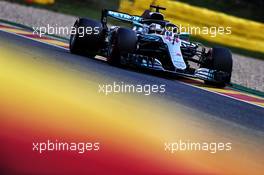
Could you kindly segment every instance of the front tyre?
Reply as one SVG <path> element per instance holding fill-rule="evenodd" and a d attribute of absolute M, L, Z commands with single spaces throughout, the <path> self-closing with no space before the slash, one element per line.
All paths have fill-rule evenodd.
<path fill-rule="evenodd" d="M 230 83 L 231 79 L 232 71 L 233 64 L 232 55 L 229 49 L 220 47 L 214 47 L 216 48 L 212 48 L 212 54 L 211 52 L 212 59 L 211 64 L 209 68 L 213 70 L 215 70 L 218 72 L 215 74 L 215 78 L 216 82 L 213 82 L 205 81 L 206 84 L 213 85 L 219 87 L 223 87 Z"/>
<path fill-rule="evenodd" d="M 74 54 L 82 55 L 86 55 L 92 57 L 93 57 L 98 53 L 102 46 L 104 41 L 104 36 L 103 27 L 101 23 L 100 22 L 85 18 L 79 18 L 75 23 L 71 32 L 70 41 L 69 48 L 70 46 L 70 52 Z"/>
<path fill-rule="evenodd" d="M 133 53 L 136 51 L 137 43 L 137 36 L 135 32 L 133 30 L 125 28 L 117 28 L 113 33 L 111 41 L 111 45 L 109 49 L 109 56 L 107 60 L 109 64 L 114 65 L 120 65 L 121 60 L 121 56 L 129 53 Z"/>

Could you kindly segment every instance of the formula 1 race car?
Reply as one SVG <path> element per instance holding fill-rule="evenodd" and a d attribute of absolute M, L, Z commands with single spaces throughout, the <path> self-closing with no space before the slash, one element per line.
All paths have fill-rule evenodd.
<path fill-rule="evenodd" d="M 100 22 L 85 18 L 79 18 L 75 23 L 73 29 L 79 31 L 78 29 L 86 29 L 86 33 L 82 36 L 77 32 L 72 32 L 70 39 L 70 52 L 74 54 L 85 55 L 92 57 L 99 55 L 106 57 L 108 62 L 112 65 L 119 66 L 125 65 L 140 68 L 144 68 L 171 73 L 181 76 L 196 78 L 204 80 L 206 84 L 214 85 L 219 87 L 223 87 L 230 82 L 232 71 L 233 62 L 231 53 L 228 49 L 219 47 L 207 48 L 198 43 L 188 41 L 190 36 L 188 33 L 181 33 L 177 25 L 173 24 L 168 21 L 164 20 L 164 15 L 159 11 L 167 9 L 157 6 L 150 6 L 156 11 L 147 10 L 140 16 L 134 16 L 124 13 L 108 10 L 102 10 L 102 17 Z M 108 27 L 107 24 L 108 17 L 130 23 L 131 27 L 112 26 Z M 195 63 L 198 66 L 191 66 L 191 62 Z"/>

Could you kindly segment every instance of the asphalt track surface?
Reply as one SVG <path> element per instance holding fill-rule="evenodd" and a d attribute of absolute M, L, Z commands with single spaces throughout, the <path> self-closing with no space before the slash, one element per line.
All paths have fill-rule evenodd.
<path fill-rule="evenodd" d="M 66 66 L 72 65 L 73 69 L 81 69 L 77 71 L 84 71 L 88 74 L 92 74 L 96 72 L 104 76 L 107 82 L 108 77 L 115 80 L 117 82 L 124 82 L 128 84 L 162 84 L 166 85 L 166 94 L 153 94 L 170 101 L 181 104 L 191 109 L 199 111 L 199 117 L 205 117 L 212 116 L 217 119 L 223 119 L 231 125 L 236 124 L 255 130 L 264 131 L 264 109 L 260 107 L 213 93 L 196 88 L 185 84 L 178 80 L 168 79 L 165 77 L 158 77 L 145 72 L 137 72 L 132 70 L 128 70 L 111 66 L 104 62 L 97 60 L 70 54 L 68 51 L 55 47 L 27 39 L 0 31 L 0 40 L 7 43 L 15 43 L 16 47 L 21 47 L 25 50 L 37 55 L 45 55 L 47 59 L 54 57 Z"/>

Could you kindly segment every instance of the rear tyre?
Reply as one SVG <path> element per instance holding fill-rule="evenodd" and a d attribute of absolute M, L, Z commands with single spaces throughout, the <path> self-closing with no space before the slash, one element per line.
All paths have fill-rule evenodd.
<path fill-rule="evenodd" d="M 216 74 L 215 77 L 218 82 L 217 83 L 215 82 L 205 81 L 206 84 L 213 85 L 219 87 L 225 87 L 227 83 L 228 84 L 229 84 L 231 80 L 232 70 L 233 64 L 232 55 L 229 49 L 225 48 L 217 47 L 212 49 L 212 61 L 210 67 L 210 69 L 217 70 L 219 73 Z M 226 74 L 227 72 L 227 75 L 223 75 Z"/>
<path fill-rule="evenodd" d="M 70 52 L 74 54 L 83 55 L 93 57 L 98 53 L 102 46 L 104 41 L 103 27 L 101 23 L 100 22 L 85 18 L 81 18 L 77 20 L 76 21 L 73 27 L 72 33 L 70 37 Z"/>
<path fill-rule="evenodd" d="M 120 65 L 122 55 L 130 53 L 134 53 L 136 51 L 137 43 L 137 36 L 135 32 L 133 30 L 125 28 L 118 28 L 113 34 L 112 38 L 112 42 L 110 47 L 109 50 L 109 56 L 107 60 L 109 64 L 114 65 Z"/>

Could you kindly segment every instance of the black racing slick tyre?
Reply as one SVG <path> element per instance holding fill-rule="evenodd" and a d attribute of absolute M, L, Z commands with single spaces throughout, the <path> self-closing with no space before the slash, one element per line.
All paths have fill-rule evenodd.
<path fill-rule="evenodd" d="M 212 49 L 212 61 L 210 69 L 217 70 L 218 73 L 215 76 L 217 83 L 213 83 L 211 82 L 205 81 L 206 84 L 215 85 L 213 86 L 223 87 L 227 84 L 229 84 L 231 80 L 232 70 L 233 64 L 232 55 L 229 49 L 225 48 L 217 47 Z"/>
<path fill-rule="evenodd" d="M 129 53 L 133 53 L 136 51 L 137 43 L 137 36 L 135 32 L 133 30 L 125 28 L 117 28 L 115 32 L 113 34 L 110 48 L 109 49 L 110 51 L 109 56 L 107 60 L 109 64 L 114 65 L 120 65 L 121 57 L 121 56 Z"/>
<path fill-rule="evenodd" d="M 91 57 L 93 57 L 98 53 L 102 46 L 104 41 L 104 36 L 103 27 L 101 23 L 100 22 L 85 18 L 80 18 L 76 20 L 76 21 L 71 32 L 70 41 L 70 52 L 74 54 L 83 55 Z"/>

